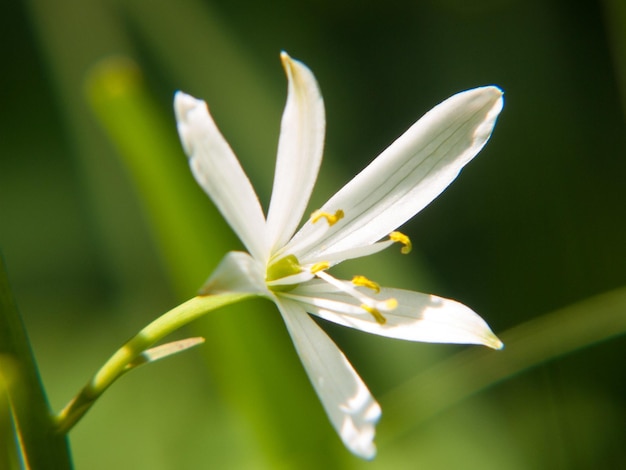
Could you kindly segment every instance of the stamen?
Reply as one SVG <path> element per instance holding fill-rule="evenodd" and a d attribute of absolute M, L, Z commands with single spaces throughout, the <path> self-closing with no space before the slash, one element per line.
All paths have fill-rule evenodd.
<path fill-rule="evenodd" d="M 334 225 L 337 222 L 345 216 L 343 210 L 339 209 L 333 214 L 319 210 L 314 211 L 311 215 L 311 223 L 315 223 L 321 219 L 321 218 L 325 218 L 330 226 Z"/>
<path fill-rule="evenodd" d="M 382 319 L 386 322 L 386 319 L 380 314 L 380 310 L 387 311 L 395 309 L 398 304 L 397 300 L 394 298 L 390 298 L 383 300 L 377 300 L 359 291 L 349 284 L 339 280 L 322 270 L 315 273 L 317 277 L 327 282 L 338 289 L 340 291 L 359 301 L 360 307 L 373 315 L 378 322 Z"/>
<path fill-rule="evenodd" d="M 398 231 L 394 231 L 389 234 L 390 241 L 402 243 L 403 247 L 401 249 L 401 254 L 408 254 L 412 248 L 412 244 L 408 236 Z"/>
<path fill-rule="evenodd" d="M 310 273 L 315 274 L 330 268 L 330 263 L 326 261 L 322 261 L 317 263 L 315 263 L 310 269 Z"/>
<path fill-rule="evenodd" d="M 368 288 L 376 292 L 376 293 L 380 293 L 380 286 L 379 284 L 375 282 L 370 280 L 364 276 L 360 275 L 358 275 L 353 277 L 352 282 L 354 285 Z"/>
<path fill-rule="evenodd" d="M 380 312 L 380 311 L 375 308 L 369 306 L 365 304 L 361 304 L 360 307 L 369 313 L 373 316 L 376 322 L 382 325 L 386 323 L 386 319 Z"/>

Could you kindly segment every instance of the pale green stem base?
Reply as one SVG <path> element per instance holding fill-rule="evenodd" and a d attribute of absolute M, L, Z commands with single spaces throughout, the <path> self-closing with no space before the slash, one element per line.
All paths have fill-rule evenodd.
<path fill-rule="evenodd" d="M 225 293 L 206 296 L 195 297 L 174 308 L 158 318 L 144 328 L 113 354 L 81 391 L 76 395 L 56 417 L 56 430 L 61 433 L 67 433 L 80 419 L 111 384 L 128 370 L 128 365 L 151 346 L 179 328 L 215 309 L 255 296 L 249 293 Z"/>

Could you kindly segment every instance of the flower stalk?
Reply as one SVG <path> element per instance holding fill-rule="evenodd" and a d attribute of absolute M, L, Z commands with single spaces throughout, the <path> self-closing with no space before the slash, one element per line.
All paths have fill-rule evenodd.
<path fill-rule="evenodd" d="M 168 355 L 161 352 L 157 354 L 146 354 L 148 348 L 183 326 L 215 309 L 240 301 L 253 296 L 249 293 L 223 293 L 219 294 L 195 297 L 181 304 L 159 317 L 140 331 L 114 353 L 83 388 L 55 417 L 55 428 L 58 433 L 67 433 L 84 415 L 104 392 L 111 385 L 128 370 L 144 363 L 163 358 L 196 345 L 199 341 L 192 341 L 185 347 L 173 347 Z M 142 355 L 146 356 L 139 360 Z"/>

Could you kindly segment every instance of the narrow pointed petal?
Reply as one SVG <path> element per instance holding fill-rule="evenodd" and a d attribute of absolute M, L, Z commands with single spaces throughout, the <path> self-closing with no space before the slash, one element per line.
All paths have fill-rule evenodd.
<path fill-rule="evenodd" d="M 321 164 L 325 131 L 325 114 L 323 101 L 314 75 L 304 64 L 291 58 L 283 51 L 281 58 L 288 80 L 288 97 L 282 120 L 272 196 L 268 213 L 268 242 L 270 249 L 284 245 L 292 236 L 300 222 L 309 200 Z"/>
<path fill-rule="evenodd" d="M 393 298 L 397 300 L 398 308 L 382 313 L 386 320 L 384 324 L 378 323 L 374 317 L 364 310 L 359 308 L 359 303 L 354 298 L 318 281 L 312 281 L 285 295 L 302 303 L 305 310 L 329 321 L 370 333 L 393 338 L 414 341 L 440 343 L 481 344 L 494 349 L 501 349 L 503 345 L 480 316 L 464 305 L 456 301 L 439 297 L 433 295 L 398 289 L 382 288 L 380 293 L 375 294 L 370 291 L 361 290 L 377 300 Z"/>
<path fill-rule="evenodd" d="M 336 345 L 301 307 L 298 303 L 285 299 L 280 299 L 278 305 L 299 356 L 312 383 L 332 424 L 349 450 L 359 457 L 370 459 L 375 456 L 376 450 L 373 440 L 375 435 L 375 425 L 381 416 L 381 409 L 361 379 Z"/>
<path fill-rule="evenodd" d="M 331 213 L 339 209 L 344 210 L 345 218 L 321 234 L 319 224 L 306 223 L 286 248 L 300 258 L 321 256 L 328 250 L 338 251 L 375 242 L 397 228 L 426 206 L 454 180 L 461 170 L 481 149 L 489 138 L 503 104 L 502 91 L 497 87 L 489 86 L 458 93 L 432 109 L 410 128 L 367 167 L 328 201 L 320 210 Z"/>
<path fill-rule="evenodd" d="M 350 259 L 354 259 L 372 255 L 384 250 L 395 243 L 391 240 L 387 240 L 368 245 L 362 246 L 358 246 L 354 248 L 350 248 L 340 251 L 324 252 L 322 257 L 312 258 L 305 258 L 301 259 L 302 265 L 308 265 L 323 261 L 329 262 L 331 266 Z"/>
<path fill-rule="evenodd" d="M 255 258 L 262 259 L 266 252 L 265 235 L 265 219 L 257 195 L 232 150 L 216 126 L 208 110 L 206 103 L 181 92 L 176 92 L 174 104 L 179 134 L 185 151 L 189 158 L 190 166 L 196 180 L 213 201 L 229 224 L 246 247 Z"/>
<path fill-rule="evenodd" d="M 264 280 L 264 270 L 260 263 L 247 253 L 234 251 L 226 254 L 215 270 L 200 290 L 199 295 L 206 295 L 217 294 L 229 292 L 251 293 L 271 297 Z"/>
<path fill-rule="evenodd" d="M 310 280 L 316 276 L 309 271 L 304 270 L 302 272 L 275 280 L 267 281 L 267 286 L 273 287 L 280 286 L 284 286 L 297 285 Z"/>

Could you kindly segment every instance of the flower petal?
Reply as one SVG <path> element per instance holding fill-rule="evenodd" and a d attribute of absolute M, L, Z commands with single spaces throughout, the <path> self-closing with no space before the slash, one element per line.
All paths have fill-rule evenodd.
<path fill-rule="evenodd" d="M 316 258 L 304 258 L 300 260 L 303 266 L 312 264 L 323 261 L 329 262 L 331 266 L 350 259 L 354 259 L 372 255 L 384 250 L 393 244 L 395 242 L 390 240 L 385 240 L 370 245 L 360 246 L 349 248 L 339 251 L 326 252 Z"/>
<path fill-rule="evenodd" d="M 226 292 L 241 292 L 252 293 L 271 297 L 264 280 L 264 270 L 260 263 L 247 253 L 234 251 L 226 254 L 215 270 L 200 290 L 199 294 L 203 295 L 218 294 Z"/>
<path fill-rule="evenodd" d="M 319 223 L 314 225 L 309 221 L 296 234 L 286 249 L 300 259 L 312 257 L 323 257 L 324 252 L 341 250 L 373 243 L 397 228 L 426 206 L 454 180 L 460 171 L 481 149 L 489 138 L 503 104 L 502 91 L 497 87 L 489 86 L 458 93 L 432 109 L 410 128 L 367 167 L 328 201 L 320 210 L 331 213 L 341 208 L 346 216 L 340 222 L 322 231 Z"/>
<path fill-rule="evenodd" d="M 288 80 L 288 97 L 282 120 L 272 195 L 267 217 L 268 233 L 268 242 L 270 250 L 284 245 L 292 236 L 300 222 L 309 200 L 321 164 L 325 131 L 325 115 L 323 101 L 314 75 L 303 63 L 291 59 L 284 51 L 281 58 Z"/>
<path fill-rule="evenodd" d="M 481 344 L 496 349 L 501 349 L 503 345 L 480 316 L 461 303 L 433 295 L 398 289 L 382 288 L 379 294 L 359 289 L 376 300 L 395 298 L 399 307 L 383 313 L 387 323 L 379 324 L 374 317 L 364 310 L 359 308 L 359 301 L 331 286 L 319 281 L 311 281 L 288 293 L 280 295 L 301 302 L 305 310 L 329 321 L 370 333 L 393 338 L 413 341 L 441 343 Z"/>
<path fill-rule="evenodd" d="M 263 259 L 266 253 L 265 232 L 265 219 L 257 196 L 250 182 L 230 147 L 218 129 L 209 113 L 206 103 L 181 92 L 176 92 L 174 104 L 179 134 L 193 173 L 196 180 L 213 201 L 224 217 L 249 251 L 256 259 Z"/>
<path fill-rule="evenodd" d="M 366 386 L 337 346 L 303 309 L 298 303 L 285 299 L 280 299 L 277 303 L 299 356 L 312 383 L 332 424 L 349 450 L 358 456 L 367 459 L 374 458 L 376 451 L 374 443 L 375 425 L 381 416 L 381 410 Z"/>

